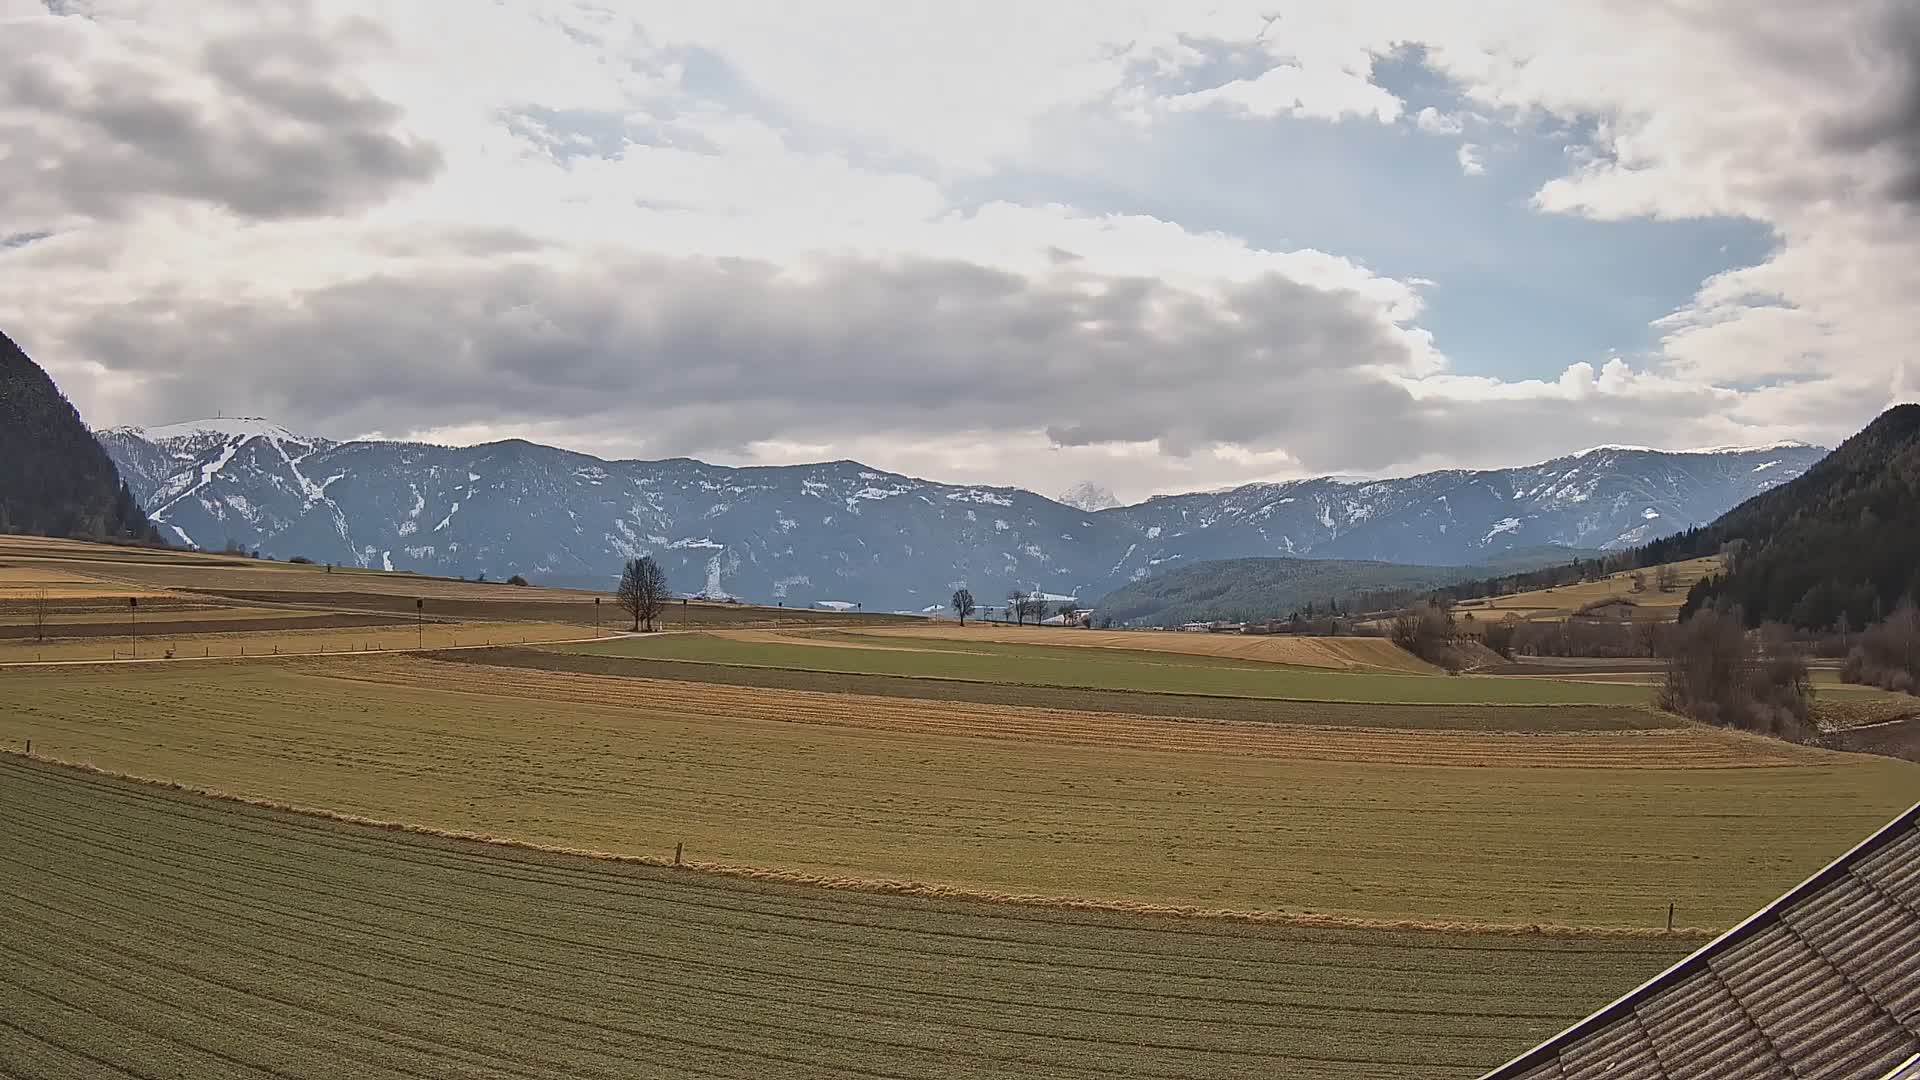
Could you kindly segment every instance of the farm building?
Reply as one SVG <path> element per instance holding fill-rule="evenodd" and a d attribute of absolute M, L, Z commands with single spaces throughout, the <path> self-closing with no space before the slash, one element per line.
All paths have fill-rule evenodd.
<path fill-rule="evenodd" d="M 1920 805 L 1915 806 L 1808 880 L 1670 969 L 1544 1044 L 1486 1075 L 1482 1080 L 1564 1080 L 1569 1077 L 1604 1076 L 1611 1080 L 1666 1080 L 1670 1078 L 1907 1080 L 1920 1056 Z"/>

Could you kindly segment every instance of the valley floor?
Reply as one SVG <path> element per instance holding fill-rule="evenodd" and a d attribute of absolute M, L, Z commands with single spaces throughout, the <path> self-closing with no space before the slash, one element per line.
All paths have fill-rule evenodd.
<path fill-rule="evenodd" d="M 131 592 L 148 627 L 207 660 L 0 666 L 0 1072 L 10 1077 L 876 1077 L 1473 1077 L 1614 997 L 1797 882 L 1920 795 L 1920 765 L 1707 729 L 1652 709 L 1643 679 L 1434 675 L 1382 642 L 960 628 L 709 605 L 684 609 L 685 633 L 598 638 L 592 596 L 164 554 L 0 545 L 0 654 L 32 648 L 41 589 L 73 655 L 105 658 Z M 1821 686 L 1853 739 L 1886 740 L 1886 699 Z M 333 644 L 326 656 L 260 655 L 318 640 Z M 434 651 L 493 637 L 523 646 Z"/>

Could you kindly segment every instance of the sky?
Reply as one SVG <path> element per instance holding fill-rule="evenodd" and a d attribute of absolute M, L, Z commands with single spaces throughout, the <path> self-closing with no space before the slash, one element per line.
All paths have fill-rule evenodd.
<path fill-rule="evenodd" d="M 1014 3 L 444 0 L 163 4 L 146 0 L 0 0 L 0 326 L 48 369 L 95 427 L 253 414 L 314 434 L 475 442 L 515 436 L 598 454 L 768 465 L 844 458 L 932 479 L 1057 491 L 1087 479 L 1129 498 L 1289 477 L 1515 465 L 1610 442 L 1676 448 L 1800 439 L 1832 446 L 1890 404 L 1920 397 L 1914 297 L 1920 294 L 1920 5 L 1894 0 L 1494 0 L 1212 4 L 1077 0 Z"/>

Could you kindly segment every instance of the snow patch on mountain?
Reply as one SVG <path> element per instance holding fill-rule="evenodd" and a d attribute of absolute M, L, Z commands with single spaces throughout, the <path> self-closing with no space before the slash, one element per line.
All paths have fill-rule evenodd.
<path fill-rule="evenodd" d="M 1150 499 L 1137 505 L 1091 511 L 1014 489 L 923 482 L 846 461 L 802 466 L 732 468 L 691 461 L 604 461 L 522 442 L 465 447 L 317 440 L 260 422 L 219 430 L 171 424 L 166 446 L 126 429 L 99 435 L 138 497 L 169 537 L 227 540 L 280 557 L 294 554 L 348 564 L 465 576 L 528 573 L 542 583 L 612 588 L 621 560 L 649 554 L 662 562 L 672 587 L 807 605 L 827 595 L 881 610 L 923 606 L 931 583 L 956 579 L 989 596 L 1016 582 L 1093 599 L 1154 567 L 1262 555 L 1467 563 L 1520 546 L 1617 547 L 1710 520 L 1741 500 L 1804 472 L 1822 453 L 1811 448 L 1697 455 L 1609 451 L 1513 469 L 1439 472 L 1397 479 L 1306 479 Z M 450 528 L 460 520 L 460 541 L 420 542 Z"/>
<path fill-rule="evenodd" d="M 1089 481 L 1082 481 L 1072 486 L 1055 499 L 1061 503 L 1084 511 L 1093 512 L 1119 507 L 1121 504 L 1117 497 L 1108 489 Z"/>
<path fill-rule="evenodd" d="M 1497 536 L 1520 528 L 1522 521 L 1518 518 L 1509 516 L 1495 523 L 1483 537 L 1482 544 L 1489 543 Z"/>

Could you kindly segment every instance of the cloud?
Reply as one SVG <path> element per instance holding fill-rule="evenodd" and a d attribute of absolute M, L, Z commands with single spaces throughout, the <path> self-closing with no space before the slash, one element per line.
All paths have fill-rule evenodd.
<path fill-rule="evenodd" d="M 804 271 L 754 260 L 612 256 L 590 263 L 478 259 L 454 269 L 361 279 L 306 292 L 291 304 L 208 298 L 135 305 L 98 313 L 69 329 L 57 349 L 85 355 L 134 382 L 123 391 L 160 415 L 185 414 L 215 401 L 331 431 L 408 430 L 430 416 L 437 425 L 557 424 L 624 432 L 629 453 L 734 452 L 757 440 L 817 441 L 851 429 L 904 435 L 980 427 L 1045 431 L 1057 446 L 1155 442 L 1176 455 L 1224 443 L 1266 447 L 1277 430 L 1317 444 L 1298 453 L 1313 464 L 1383 463 L 1405 449 L 1352 416 L 1387 417 L 1411 401 L 1389 376 L 1416 376 L 1424 359 L 1371 298 L 1266 274 L 1201 292 L 1156 277 L 1095 274 L 1069 263 L 1032 276 L 949 259 L 825 259 Z"/>
<path fill-rule="evenodd" d="M 79 218 L 115 218 L 159 197 L 213 204 L 245 218 L 319 217 L 363 208 L 435 174 L 441 159 L 434 145 L 402 130 L 400 110 L 343 75 L 350 55 L 378 37 L 365 23 L 324 26 L 281 20 L 216 32 L 201 40 L 174 40 L 122 21 L 47 16 L 9 19 L 0 39 L 0 227 L 58 226 Z"/>
<path fill-rule="evenodd" d="M 1464 129 L 1464 125 L 1460 118 L 1454 115 L 1442 112 L 1431 106 L 1422 107 L 1415 115 L 1414 120 L 1417 129 L 1424 133 L 1436 135 L 1447 135 L 1460 134 Z"/>
<path fill-rule="evenodd" d="M 1509 463 L 1601 442 L 1672 444 L 1836 437 L 1913 384 L 1908 310 L 1920 279 L 1917 18 L 1896 0 L 1675 8 L 1655 3 L 1309 4 L 991 3 L 957 14 L 888 3 L 374 3 L 238 3 L 221 7 L 96 0 L 78 17 L 0 0 L 0 319 L 99 422 L 164 421 L 217 408 L 263 412 L 331 434 L 430 432 L 474 438 L 519 434 L 612 454 L 701 454 L 740 462 L 859 455 L 878 465 L 1051 489 L 1088 477 L 1129 494 L 1305 472 Z M 1334 138 L 1433 148 L 1413 132 L 1457 139 L 1458 167 L 1478 176 L 1486 145 L 1502 148 L 1501 182 L 1518 182 L 1527 139 L 1570 145 L 1564 169 L 1533 192 L 1532 212 L 1613 221 L 1737 216 L 1765 224 L 1776 243 L 1761 263 L 1716 274 L 1654 326 L 1653 348 L 1615 359 L 1604 342 L 1493 378 L 1428 333 L 1428 308 L 1476 287 L 1422 265 L 1370 268 L 1394 215 L 1356 206 L 1353 247 L 1301 228 L 1260 174 L 1221 179 L 1260 194 L 1198 225 L 1165 190 L 1060 183 L 1038 165 L 1070 141 L 1077 179 L 1135 173 L 1140 146 L 1172 146 L 1210 184 L 1208 139 L 1282 143 L 1308 167 Z M 1084 118 L 1130 127 L 1133 143 L 1054 138 Z M 1389 185 L 1353 184 L 1353 199 L 1378 198 Z"/>
<path fill-rule="evenodd" d="M 1177 111 L 1222 106 L 1260 117 L 1294 116 L 1335 121 L 1349 117 L 1368 117 L 1386 124 L 1400 117 L 1401 103 L 1395 96 L 1370 81 L 1371 57 L 1350 65 L 1274 65 L 1255 78 L 1235 80 L 1214 88 L 1168 97 L 1163 104 Z"/>
<path fill-rule="evenodd" d="M 1847 152 L 1883 157 L 1890 174 L 1886 191 L 1891 197 L 1905 203 L 1920 204 L 1920 8 L 1888 0 L 1883 5 L 1877 29 L 1863 43 L 1863 50 L 1876 74 L 1877 89 L 1859 115 L 1843 117 L 1829 124 L 1825 133 L 1828 146 Z"/>

